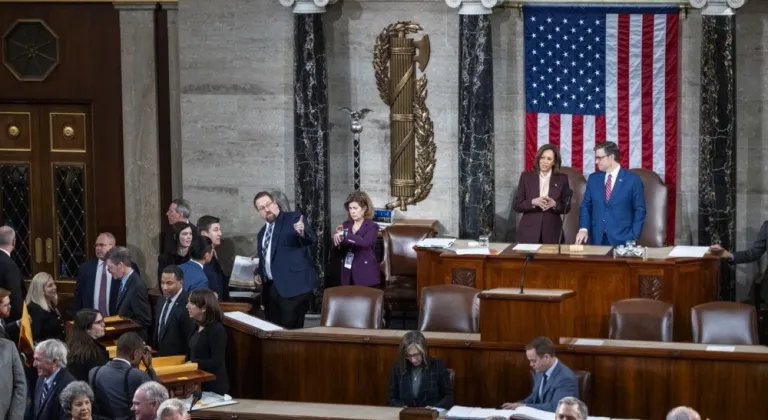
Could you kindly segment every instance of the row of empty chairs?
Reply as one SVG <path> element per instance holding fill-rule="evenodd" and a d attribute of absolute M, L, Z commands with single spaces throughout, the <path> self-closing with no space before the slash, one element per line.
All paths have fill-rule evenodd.
<path fill-rule="evenodd" d="M 474 333 L 479 333 L 479 291 L 470 287 L 458 285 L 438 285 L 423 288 L 417 328 L 422 331 Z M 756 311 L 753 306 L 731 302 L 713 302 L 695 306 L 691 312 L 693 336 L 691 342 L 706 344 L 748 345 L 759 345 Z M 609 339 L 673 342 L 673 307 L 671 303 L 641 298 L 633 298 L 614 302 L 611 309 Z M 357 286 L 341 286 L 326 289 L 324 296 L 321 325 L 337 327 L 378 329 L 384 327 L 384 292 L 380 289 Z"/>

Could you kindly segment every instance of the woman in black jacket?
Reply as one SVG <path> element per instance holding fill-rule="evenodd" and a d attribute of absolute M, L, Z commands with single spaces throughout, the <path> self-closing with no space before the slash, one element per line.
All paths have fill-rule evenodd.
<path fill-rule="evenodd" d="M 69 351 L 68 355 L 67 370 L 78 380 L 88 382 L 88 374 L 91 369 L 95 367 L 102 366 L 109 361 L 109 353 L 105 346 L 98 340 L 105 335 L 105 328 L 103 316 L 98 310 L 87 308 L 77 312 L 74 319 L 73 326 L 68 339 L 67 344 Z"/>
<path fill-rule="evenodd" d="M 64 341 L 65 337 L 64 324 L 59 311 L 57 307 L 58 301 L 57 287 L 52 276 L 45 272 L 41 272 L 32 277 L 25 301 L 31 322 L 33 341 L 38 343 L 48 339 L 56 339 Z"/>
<path fill-rule="evenodd" d="M 453 406 L 453 391 L 449 371 L 441 360 L 429 356 L 428 348 L 423 334 L 418 331 L 409 331 L 403 338 L 399 347 L 398 357 L 393 367 L 390 378 L 388 402 L 390 406 L 401 407 L 434 407 L 448 409 Z"/>
<path fill-rule="evenodd" d="M 160 282 L 162 277 L 163 269 L 170 265 L 180 265 L 190 260 L 189 248 L 196 235 L 196 232 L 191 225 L 185 222 L 177 222 L 172 225 L 173 239 L 173 245 L 170 251 L 159 255 L 158 258 L 158 270 L 157 272 L 158 282 Z"/>
<path fill-rule="evenodd" d="M 187 308 L 189 315 L 196 323 L 196 327 L 190 339 L 187 358 L 189 362 L 197 363 L 200 370 L 215 374 L 216 380 L 202 383 L 202 390 L 222 395 L 227 394 L 229 384 L 225 362 L 225 354 L 227 338 L 226 332 L 222 323 L 223 315 L 216 297 L 212 291 L 206 288 L 191 290 L 188 299 Z"/>

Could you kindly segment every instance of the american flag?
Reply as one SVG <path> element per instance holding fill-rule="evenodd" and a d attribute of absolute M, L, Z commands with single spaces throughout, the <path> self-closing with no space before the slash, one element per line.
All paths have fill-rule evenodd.
<path fill-rule="evenodd" d="M 526 113 L 526 167 L 531 170 L 538 147 L 548 143 L 558 146 L 562 155 L 562 164 L 583 172 L 586 178 L 596 170 L 593 146 L 607 140 L 616 142 L 621 150 L 621 166 L 626 169 L 641 168 L 653 170 L 663 179 L 668 189 L 667 241 L 674 244 L 678 145 L 678 68 L 679 6 L 577 6 L 524 6 Z"/>

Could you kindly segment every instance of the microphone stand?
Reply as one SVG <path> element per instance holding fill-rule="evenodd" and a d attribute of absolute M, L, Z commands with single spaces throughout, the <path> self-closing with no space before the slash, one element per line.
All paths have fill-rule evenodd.
<path fill-rule="evenodd" d="M 561 229 L 558 240 L 558 255 L 562 255 L 562 250 L 561 248 L 564 237 L 564 220 L 565 216 L 570 210 L 571 201 L 573 193 L 572 189 L 568 189 L 565 193 L 565 200 L 564 211 L 561 215 Z"/>
<path fill-rule="evenodd" d="M 526 268 L 529 262 L 533 260 L 534 258 L 534 254 L 529 252 L 526 256 L 526 260 L 523 267 L 521 271 L 520 292 L 518 293 L 523 294 L 524 294 L 524 276 Z"/>

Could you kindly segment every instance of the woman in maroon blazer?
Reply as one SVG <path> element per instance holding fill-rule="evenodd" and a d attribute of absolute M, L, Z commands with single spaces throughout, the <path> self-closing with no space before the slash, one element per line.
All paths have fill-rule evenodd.
<path fill-rule="evenodd" d="M 381 278 L 380 269 L 375 256 L 374 249 L 377 240 L 379 228 L 377 224 L 371 220 L 373 216 L 373 206 L 370 198 L 365 192 L 355 191 L 350 194 L 345 202 L 345 206 L 349 219 L 343 223 L 334 236 L 334 245 L 340 248 L 342 257 L 341 284 L 346 285 L 373 286 L 379 285 Z"/>
<path fill-rule="evenodd" d="M 568 179 L 567 175 L 559 172 L 561 161 L 559 150 L 551 144 L 546 144 L 539 149 L 535 158 L 533 171 L 521 173 L 514 201 L 514 211 L 523 214 L 517 229 L 517 243 L 532 243 L 557 244 L 562 224 L 561 216 L 565 209 L 565 192 L 570 190 Z"/>

